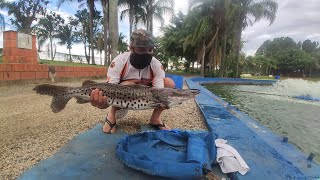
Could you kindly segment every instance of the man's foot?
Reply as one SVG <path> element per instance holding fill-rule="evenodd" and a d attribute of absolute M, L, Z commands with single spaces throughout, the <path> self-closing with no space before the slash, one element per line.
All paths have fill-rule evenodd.
<path fill-rule="evenodd" d="M 108 120 L 106 116 L 106 118 L 105 123 L 103 127 L 103 132 L 108 134 L 112 134 L 116 132 L 116 122 L 113 123 Z"/>
<path fill-rule="evenodd" d="M 171 128 L 163 123 L 158 123 L 150 121 L 149 124 L 150 125 L 159 130 L 171 130 Z"/>

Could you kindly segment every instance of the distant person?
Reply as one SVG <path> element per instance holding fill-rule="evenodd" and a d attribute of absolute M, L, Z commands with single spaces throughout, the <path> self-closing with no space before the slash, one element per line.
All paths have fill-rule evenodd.
<path fill-rule="evenodd" d="M 131 36 L 130 51 L 120 54 L 115 58 L 114 58 L 109 67 L 107 75 L 107 82 L 111 83 L 127 85 L 137 84 L 141 84 L 154 87 L 161 88 L 174 88 L 175 86 L 173 80 L 169 78 L 165 78 L 165 73 L 160 61 L 153 57 L 153 51 L 155 47 L 154 37 L 153 37 L 151 32 L 143 29 L 138 29 L 133 32 Z M 103 127 L 103 132 L 108 133 L 115 133 L 116 129 L 116 112 L 120 109 L 112 106 L 105 120 L 105 123 Z M 90 96 L 92 105 L 101 109 L 104 109 L 108 107 L 107 100 L 108 97 L 103 96 L 101 91 L 97 89 L 92 92 Z M 165 125 L 161 120 L 160 116 L 164 109 L 165 108 L 155 108 L 149 120 L 150 124 L 155 126 L 159 129 L 164 130 L 170 130 L 171 128 Z"/>

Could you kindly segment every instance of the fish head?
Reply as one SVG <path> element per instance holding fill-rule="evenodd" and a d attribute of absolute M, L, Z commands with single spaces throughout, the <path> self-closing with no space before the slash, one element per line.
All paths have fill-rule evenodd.
<path fill-rule="evenodd" d="M 157 89 L 155 93 L 158 98 L 161 102 L 161 103 L 165 104 L 167 108 L 180 104 L 185 101 L 192 98 L 196 95 L 200 93 L 200 90 L 194 89 L 178 89 L 165 88 L 161 89 Z"/>

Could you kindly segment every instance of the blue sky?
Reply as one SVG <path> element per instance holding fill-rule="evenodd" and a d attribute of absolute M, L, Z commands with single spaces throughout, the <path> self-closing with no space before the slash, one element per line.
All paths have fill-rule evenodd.
<path fill-rule="evenodd" d="M 249 55 L 253 55 L 262 43 L 266 40 L 286 36 L 292 37 L 296 41 L 302 41 L 306 39 L 309 39 L 313 41 L 320 41 L 320 5 L 319 0 L 276 0 L 279 5 L 277 17 L 274 23 L 270 27 L 268 21 L 262 20 L 256 23 L 252 26 L 247 27 L 243 32 L 242 36 L 244 41 L 246 42 L 242 51 Z M 53 3 L 49 4 L 48 9 L 55 11 L 65 18 L 74 14 L 78 8 L 78 3 L 66 3 L 59 9 L 57 9 L 56 4 L 57 0 L 53 0 Z M 186 14 L 188 5 L 188 0 L 175 0 L 175 12 L 176 14 L 179 10 Z M 128 36 L 129 26 L 128 19 L 119 22 L 119 28 L 120 32 L 124 33 L 127 38 Z M 72 48 L 72 53 L 76 54 L 84 50 L 81 44 Z M 160 22 L 155 21 L 154 26 L 154 33 L 156 36 L 161 34 L 159 31 Z M 66 48 L 62 47 L 58 47 L 58 52 L 67 52 Z M 0 13 L 5 14 L 2 10 Z M 168 19 L 165 23 L 168 24 Z"/>

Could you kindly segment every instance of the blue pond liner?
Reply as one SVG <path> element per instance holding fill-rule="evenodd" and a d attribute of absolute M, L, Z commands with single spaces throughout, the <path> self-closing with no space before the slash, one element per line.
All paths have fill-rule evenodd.
<path fill-rule="evenodd" d="M 294 98 L 305 100 L 314 101 L 320 101 L 320 98 L 316 98 L 308 96 L 294 96 Z"/>
<path fill-rule="evenodd" d="M 260 85 L 273 84 L 276 80 L 255 80 L 228 78 L 191 78 L 186 80 L 187 84 L 190 89 L 198 89 L 202 92 L 196 96 L 196 101 L 205 119 L 208 129 L 216 134 L 217 138 L 222 138 L 227 140 L 229 144 L 237 150 L 250 167 L 250 171 L 245 175 L 243 176 L 238 173 L 230 173 L 229 176 L 236 179 L 248 179 L 252 180 L 261 179 L 316 179 L 320 177 L 320 165 L 307 159 L 308 157 L 290 143 L 283 141 L 283 137 L 276 135 L 267 128 L 247 115 L 223 100 L 205 88 L 201 84 L 223 83 L 226 84 L 249 84 Z"/>
<path fill-rule="evenodd" d="M 127 136 L 121 140 L 117 146 L 116 153 L 120 160 L 126 165 L 135 169 L 140 170 L 150 175 L 159 176 L 170 178 L 177 178 L 181 179 L 190 178 L 200 178 L 207 174 L 207 172 L 212 171 L 212 167 L 216 157 L 216 148 L 214 143 L 215 137 L 214 133 L 202 132 L 196 132 L 198 133 L 183 131 L 176 131 L 149 131 Z"/>

